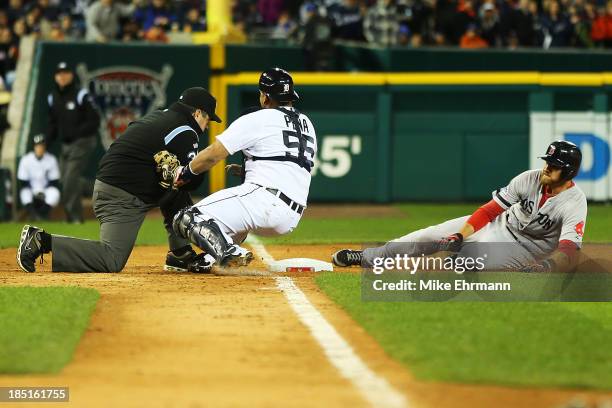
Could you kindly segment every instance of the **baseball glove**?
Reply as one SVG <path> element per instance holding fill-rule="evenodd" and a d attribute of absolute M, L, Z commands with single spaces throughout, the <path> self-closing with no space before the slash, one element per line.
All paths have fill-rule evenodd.
<path fill-rule="evenodd" d="M 166 151 L 168 150 L 164 150 L 159 152 L 154 155 L 154 160 L 156 164 L 156 171 L 160 178 L 159 185 L 166 189 L 172 186 L 176 175 L 177 170 L 180 166 L 180 162 L 175 154 Z"/>

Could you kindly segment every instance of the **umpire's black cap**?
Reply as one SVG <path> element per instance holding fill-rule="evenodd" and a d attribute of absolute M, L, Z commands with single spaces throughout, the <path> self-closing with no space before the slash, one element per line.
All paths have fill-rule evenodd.
<path fill-rule="evenodd" d="M 66 62 L 65 61 L 61 61 L 56 65 L 55 74 L 59 73 L 60 72 L 73 72 L 73 70 L 71 66 Z"/>
<path fill-rule="evenodd" d="M 209 115 L 210 119 L 216 122 L 222 122 L 215 112 L 216 106 L 216 100 L 205 88 L 199 87 L 193 87 L 185 90 L 179 98 L 179 102 L 180 102 L 194 108 L 199 109 L 205 112 Z"/>
<path fill-rule="evenodd" d="M 259 81 L 259 90 L 266 94 L 271 98 L 278 102 L 291 102 L 299 100 L 299 96 L 294 89 L 293 79 L 289 73 L 283 69 L 276 67 L 262 72 Z"/>

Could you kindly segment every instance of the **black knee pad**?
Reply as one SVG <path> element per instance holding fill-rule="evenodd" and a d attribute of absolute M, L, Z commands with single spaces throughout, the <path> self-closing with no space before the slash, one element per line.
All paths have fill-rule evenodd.
<path fill-rule="evenodd" d="M 188 232 L 188 239 L 201 249 L 215 258 L 219 262 L 221 261 L 229 246 L 229 244 L 223 235 L 219 226 L 212 218 L 211 220 L 199 222 L 192 228 Z"/>

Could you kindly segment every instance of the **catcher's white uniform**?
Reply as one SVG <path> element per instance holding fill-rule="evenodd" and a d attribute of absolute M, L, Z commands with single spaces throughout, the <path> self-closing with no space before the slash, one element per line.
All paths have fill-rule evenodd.
<path fill-rule="evenodd" d="M 20 160 L 18 168 L 17 177 L 20 181 L 28 183 L 28 185 L 20 190 L 20 198 L 23 205 L 27 205 L 33 202 L 33 198 L 36 194 L 43 193 L 45 197 L 44 201 L 49 206 L 54 207 L 58 205 L 60 198 L 60 193 L 57 187 L 48 184 L 51 182 L 59 180 L 60 174 L 58 163 L 56 157 L 46 151 L 39 160 L 33 152 L 29 152 Z"/>
<path fill-rule="evenodd" d="M 234 121 L 217 139 L 226 149 L 230 155 L 242 150 L 246 159 L 245 164 L 246 176 L 243 185 L 222 190 L 207 197 L 194 205 L 201 213 L 195 217 L 201 221 L 211 219 L 216 220 L 230 244 L 242 242 L 251 230 L 263 235 L 287 234 L 297 226 L 306 205 L 311 179 L 310 173 L 317 147 L 315 129 L 309 118 L 303 114 L 295 115 L 295 108 L 285 107 L 281 109 L 267 108 L 243 116 Z M 295 128 L 299 122 L 299 129 Z"/>
<path fill-rule="evenodd" d="M 486 251 L 487 255 L 484 264 L 487 269 L 502 268 L 519 268 L 547 255 L 556 249 L 560 241 L 571 241 L 580 249 L 585 228 L 587 212 L 587 204 L 585 194 L 576 185 L 550 198 L 544 197 L 542 186 L 540 182 L 541 170 L 530 170 L 517 175 L 506 187 L 493 191 L 493 199 L 506 211 L 482 228 L 466 239 L 459 256 L 482 256 Z M 436 244 L 439 240 L 460 230 L 470 216 L 464 216 L 430 227 L 415 231 L 377 248 L 368 248 L 363 251 L 363 266 L 372 266 L 374 258 L 393 257 L 398 255 L 418 256 L 435 252 Z M 470 245 L 470 243 L 487 243 L 479 245 Z"/>

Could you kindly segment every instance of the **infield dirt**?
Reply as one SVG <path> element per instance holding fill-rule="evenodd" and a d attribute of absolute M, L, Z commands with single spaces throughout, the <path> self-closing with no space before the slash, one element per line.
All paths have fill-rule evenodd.
<path fill-rule="evenodd" d="M 0 250 L 0 285 L 79 286 L 95 288 L 102 294 L 90 325 L 77 349 L 72 362 L 58 375 L 0 376 L 0 386 L 70 386 L 71 407 L 104 407 L 313 406 L 356 407 L 365 406 L 366 402 L 349 381 L 341 377 L 307 329 L 298 319 L 261 261 L 255 261 L 248 270 L 229 271 L 221 275 L 204 275 L 163 272 L 162 267 L 166 249 L 162 247 L 137 247 L 125 270 L 119 274 L 70 274 L 49 272 L 50 258 L 33 274 L 22 273 L 15 264 L 15 248 Z M 417 382 L 405 368 L 389 358 L 375 341 L 341 309 L 324 295 L 315 285 L 312 274 L 291 274 L 292 278 L 312 302 L 347 341 L 370 368 L 407 396 L 409 407 L 558 407 L 578 397 L 590 402 L 607 397 L 602 393 Z M 326 245 L 269 246 L 268 250 L 276 259 L 306 256 L 325 260 L 339 247 Z"/>

